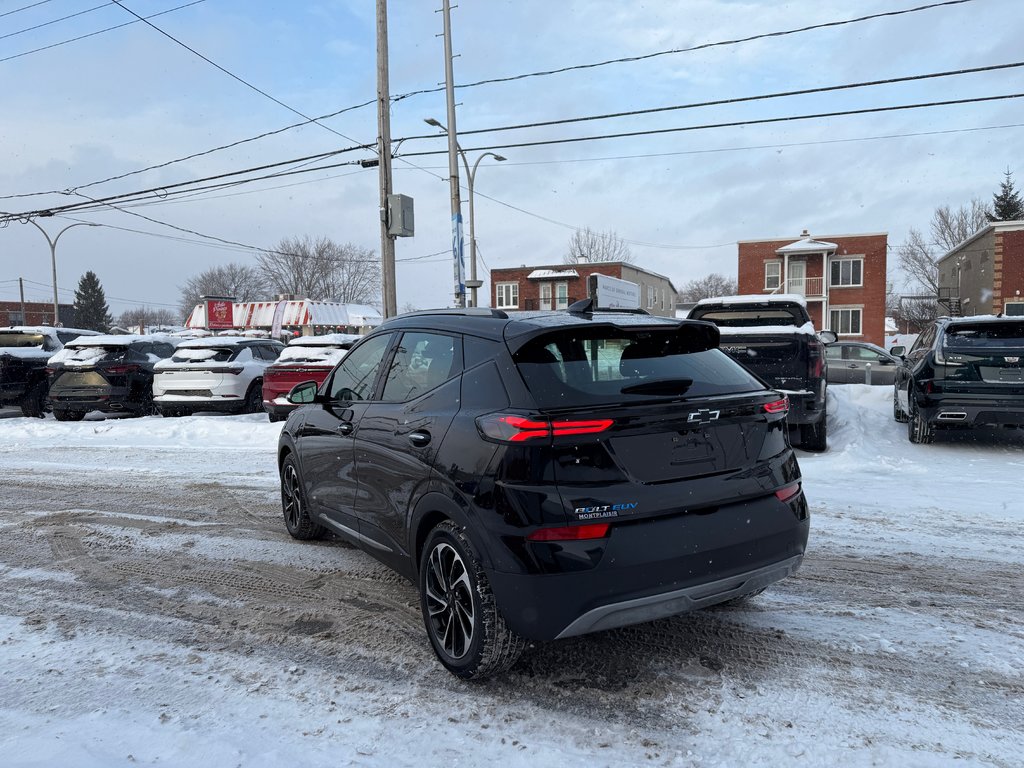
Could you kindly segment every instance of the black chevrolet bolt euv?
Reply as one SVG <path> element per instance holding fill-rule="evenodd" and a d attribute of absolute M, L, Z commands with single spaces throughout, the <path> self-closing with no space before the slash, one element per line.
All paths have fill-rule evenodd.
<path fill-rule="evenodd" d="M 443 666 L 461 678 L 482 678 L 510 668 L 530 641 L 548 641 L 674 615 L 756 593 L 798 569 L 808 539 L 809 521 L 797 460 L 786 438 L 787 401 L 718 349 L 719 332 L 711 323 L 653 317 L 642 312 L 596 311 L 587 301 L 562 312 L 509 312 L 481 309 L 416 312 L 389 320 L 355 346 L 319 388 L 314 381 L 297 385 L 288 397 L 301 406 L 290 415 L 280 437 L 278 456 L 285 524 L 292 537 L 311 540 L 331 532 L 352 542 L 417 584 L 428 637 Z"/>

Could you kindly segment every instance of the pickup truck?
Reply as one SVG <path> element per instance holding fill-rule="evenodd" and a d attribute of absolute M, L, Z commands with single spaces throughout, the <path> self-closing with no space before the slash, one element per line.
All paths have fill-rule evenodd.
<path fill-rule="evenodd" d="M 788 423 L 799 428 L 799 441 L 802 448 L 811 451 L 824 451 L 827 446 L 826 381 L 827 365 L 824 348 L 838 337 L 831 331 L 815 332 L 804 297 L 792 294 L 774 294 L 709 298 L 699 301 L 689 313 L 689 318 L 710 321 L 719 327 L 721 337 L 720 348 L 773 388 L 786 394 L 790 401 Z"/>
<path fill-rule="evenodd" d="M 18 405 L 25 416 L 40 417 L 44 415 L 48 395 L 47 360 L 62 349 L 64 344 L 83 335 L 95 335 L 95 331 L 47 326 L 13 326 L 0 328 L 0 406 Z"/>

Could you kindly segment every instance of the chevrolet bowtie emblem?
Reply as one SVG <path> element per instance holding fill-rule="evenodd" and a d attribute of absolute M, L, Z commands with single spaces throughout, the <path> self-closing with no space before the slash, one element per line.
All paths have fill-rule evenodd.
<path fill-rule="evenodd" d="M 701 425 L 709 424 L 710 422 L 719 418 L 720 414 L 719 410 L 700 409 L 689 414 L 688 415 L 687 423 L 697 423 Z"/>

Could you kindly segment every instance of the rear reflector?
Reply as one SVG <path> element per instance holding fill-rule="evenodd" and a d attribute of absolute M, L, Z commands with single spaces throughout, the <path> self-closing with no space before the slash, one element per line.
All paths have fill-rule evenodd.
<path fill-rule="evenodd" d="M 540 438 L 548 439 L 554 436 L 582 435 L 600 433 L 611 427 L 614 422 L 610 419 L 592 420 L 560 420 L 552 422 L 542 418 L 531 418 L 510 414 L 491 414 L 477 419 L 478 426 L 485 436 L 495 440 L 517 443 Z"/>
<path fill-rule="evenodd" d="M 573 541 L 599 539 L 606 537 L 610 528 L 608 523 L 571 526 L 564 526 L 538 529 L 527 536 L 527 540 L 544 542 L 559 541 Z"/>
<path fill-rule="evenodd" d="M 787 413 L 789 409 L 789 405 L 788 396 L 775 401 L 764 404 L 763 407 L 764 411 L 771 414 Z"/>
<path fill-rule="evenodd" d="M 801 487 L 800 483 L 795 483 L 775 491 L 776 498 L 785 503 L 796 497 L 801 491 Z"/>

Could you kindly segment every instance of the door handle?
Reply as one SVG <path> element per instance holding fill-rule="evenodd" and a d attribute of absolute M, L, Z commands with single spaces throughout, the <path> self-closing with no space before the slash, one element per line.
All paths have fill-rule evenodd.
<path fill-rule="evenodd" d="M 424 430 L 410 432 L 407 439 L 416 447 L 425 447 L 430 443 L 431 439 L 430 433 Z"/>
<path fill-rule="evenodd" d="M 351 435 L 354 430 L 354 425 L 350 422 L 344 422 L 338 426 L 335 431 L 339 434 L 345 436 Z"/>

